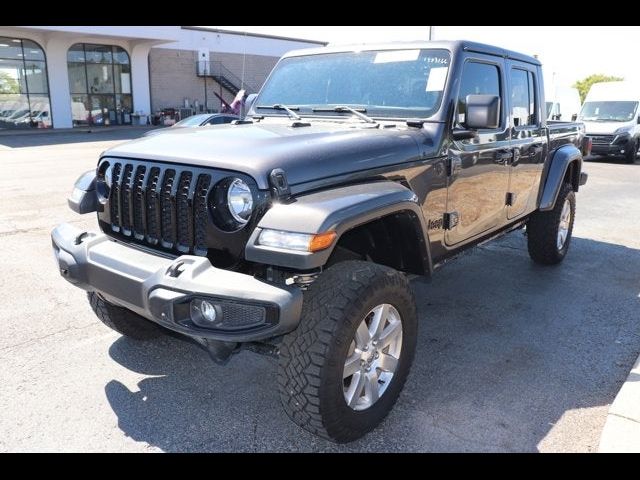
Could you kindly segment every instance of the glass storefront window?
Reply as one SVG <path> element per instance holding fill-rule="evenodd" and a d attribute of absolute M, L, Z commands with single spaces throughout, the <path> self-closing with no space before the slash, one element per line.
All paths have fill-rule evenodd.
<path fill-rule="evenodd" d="M 44 61 L 46 60 L 44 54 L 43 50 L 39 46 L 39 45 L 32 41 L 24 39 L 26 40 L 22 40 L 23 52 L 25 60 L 37 60 Z"/>
<path fill-rule="evenodd" d="M 68 75 L 69 79 L 70 93 L 83 93 L 87 91 L 86 69 L 84 63 L 68 63 Z"/>
<path fill-rule="evenodd" d="M 91 63 L 104 63 L 109 64 L 113 63 L 112 56 L 112 46 L 96 45 L 85 44 L 85 48 L 86 62 Z"/>
<path fill-rule="evenodd" d="M 68 67 L 74 126 L 85 125 L 98 125 L 131 124 L 132 101 L 131 96 L 131 75 L 129 56 L 125 50 L 116 46 L 85 44 L 75 44 L 68 51 Z"/>
<path fill-rule="evenodd" d="M 23 93 L 27 94 L 27 88 L 24 67 L 24 61 L 20 60 L 0 59 L 0 93 L 10 94 Z"/>
<path fill-rule="evenodd" d="M 89 93 L 114 93 L 113 72 L 112 65 L 96 64 L 87 64 L 87 76 L 89 89 Z"/>
<path fill-rule="evenodd" d="M 39 61 L 25 61 L 25 76 L 27 83 L 29 93 L 48 93 L 48 84 L 46 76 L 46 71 L 45 62 Z"/>
<path fill-rule="evenodd" d="M 73 126 L 82 126 L 89 125 L 89 114 L 90 112 L 88 95 L 75 95 L 71 95 L 72 108 L 72 112 Z"/>
<path fill-rule="evenodd" d="M 27 128 L 50 128 L 52 124 L 48 91 L 48 82 L 45 53 L 39 45 L 31 40 L 6 37 L 0 37 L 0 129 Z"/>

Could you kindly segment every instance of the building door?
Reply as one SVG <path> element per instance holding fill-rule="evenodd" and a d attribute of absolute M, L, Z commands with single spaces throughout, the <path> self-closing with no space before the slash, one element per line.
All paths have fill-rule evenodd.
<path fill-rule="evenodd" d="M 68 50 L 68 69 L 72 108 L 73 126 L 92 125 L 108 126 L 112 125 L 131 124 L 132 103 L 131 88 L 131 69 L 129 56 L 125 50 L 117 46 L 85 44 L 75 44 Z"/>
<path fill-rule="evenodd" d="M 450 171 L 447 192 L 447 210 L 450 226 L 445 235 L 446 245 L 453 245 L 476 238 L 502 224 L 505 218 L 505 200 L 509 177 L 509 171 L 505 159 L 509 149 L 509 130 L 507 124 L 507 117 L 502 106 L 500 127 L 493 130 L 480 130 L 475 138 L 463 140 L 454 140 L 449 151 Z M 486 94 L 497 95 L 504 99 L 503 90 L 504 80 L 503 61 L 494 57 L 479 55 L 470 55 L 465 61 L 456 105 L 455 120 L 456 128 L 463 128 L 466 111 L 466 96 L 473 94 Z"/>

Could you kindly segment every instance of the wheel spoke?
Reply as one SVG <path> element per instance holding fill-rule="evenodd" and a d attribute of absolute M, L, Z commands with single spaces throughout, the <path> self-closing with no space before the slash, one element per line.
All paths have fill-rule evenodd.
<path fill-rule="evenodd" d="M 369 331 L 371 336 L 374 340 L 378 340 L 380 338 L 389 315 L 389 304 L 384 304 L 379 306 L 374 310 L 374 314 L 373 318 L 369 327 Z"/>
<path fill-rule="evenodd" d="M 394 373 L 398 363 L 398 359 L 391 355 L 382 353 L 378 361 L 378 367 L 384 371 L 390 372 Z"/>
<path fill-rule="evenodd" d="M 360 350 L 367 346 L 370 340 L 371 340 L 371 336 L 368 328 L 366 322 L 362 321 L 356 331 L 355 336 L 355 341 L 356 345 Z"/>
<path fill-rule="evenodd" d="M 344 367 L 343 374 L 343 379 L 352 376 L 360 370 L 360 365 L 361 359 L 360 354 L 354 352 L 347 360 Z"/>
<path fill-rule="evenodd" d="M 347 403 L 351 408 L 354 408 L 358 400 L 362 395 L 363 390 L 366 382 L 365 375 L 360 372 L 356 372 L 353 376 L 351 383 L 347 392 L 345 396 Z"/>
<path fill-rule="evenodd" d="M 372 371 L 365 374 L 366 379 L 365 386 L 365 394 L 367 398 L 372 404 L 378 400 L 379 396 L 379 387 L 377 374 Z"/>
<path fill-rule="evenodd" d="M 402 332 L 401 323 L 398 319 L 397 321 L 390 323 L 384 330 L 379 340 L 379 344 L 378 348 L 382 349 L 388 346 L 395 341 Z"/>

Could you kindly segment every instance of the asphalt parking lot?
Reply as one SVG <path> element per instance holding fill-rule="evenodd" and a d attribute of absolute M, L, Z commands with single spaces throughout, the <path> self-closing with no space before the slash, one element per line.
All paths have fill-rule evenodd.
<path fill-rule="evenodd" d="M 2 253 L 0 328 L 0 451 L 544 451 L 596 451 L 607 410 L 640 351 L 640 160 L 633 166 L 611 159 L 588 162 L 589 182 L 578 195 L 577 218 L 571 250 L 563 265 L 553 268 L 536 267 L 528 258 L 525 238 L 520 231 L 481 248 L 438 271 L 431 283 L 413 281 L 421 321 L 416 358 L 409 380 L 394 410 L 377 430 L 355 443 L 338 446 L 308 434 L 290 422 L 281 408 L 275 384 L 276 361 L 247 351 L 233 358 L 226 367 L 216 366 L 197 346 L 169 337 L 141 344 L 120 337 L 99 323 L 88 306 L 84 293 L 61 280 L 53 261 L 49 231 L 63 220 L 81 227 L 96 228 L 93 215 L 77 216 L 66 207 L 66 198 L 77 175 L 93 167 L 101 151 L 141 132 L 122 130 L 112 132 L 55 134 L 0 137 L 0 242 Z"/>

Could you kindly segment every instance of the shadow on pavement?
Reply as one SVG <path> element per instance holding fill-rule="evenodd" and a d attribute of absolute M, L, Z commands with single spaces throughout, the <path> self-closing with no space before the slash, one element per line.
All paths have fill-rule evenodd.
<path fill-rule="evenodd" d="M 15 135 L 0 135 L 0 146 L 5 146 L 11 148 L 23 148 L 78 143 L 110 141 L 135 139 L 140 137 L 153 127 L 145 128 L 134 127 L 130 128 L 119 128 L 112 130 L 106 129 L 95 129 L 88 131 L 84 129 L 76 131 L 48 133 L 17 134 Z"/>
<path fill-rule="evenodd" d="M 223 368 L 212 363 L 204 351 L 170 336 L 154 342 L 136 343 L 121 337 L 109 350 L 113 359 L 130 370 L 154 376 L 141 380 L 136 392 L 114 379 L 104 387 L 121 429 L 131 438 L 171 451 L 535 451 L 564 413 L 571 410 L 606 405 L 612 401 L 640 351 L 638 328 L 640 251 L 617 245 L 574 237 L 571 251 L 561 267 L 539 267 L 528 260 L 525 237 L 518 232 L 458 260 L 436 273 L 432 284 L 418 280 L 413 283 L 421 321 L 416 357 L 409 380 L 394 410 L 380 427 L 363 439 L 341 447 L 317 438 L 296 427 L 281 410 L 277 390 L 275 360 L 244 351 Z"/>

